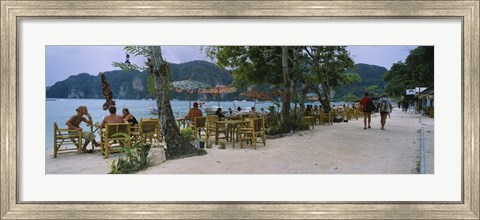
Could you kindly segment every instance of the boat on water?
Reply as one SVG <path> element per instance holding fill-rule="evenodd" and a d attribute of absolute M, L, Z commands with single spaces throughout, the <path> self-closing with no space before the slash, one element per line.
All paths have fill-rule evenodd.
<path fill-rule="evenodd" d="M 46 101 L 56 101 L 56 98 L 46 98 Z"/>
<path fill-rule="evenodd" d="M 158 109 L 154 107 L 150 107 L 148 108 L 150 113 L 156 115 L 158 115 Z"/>

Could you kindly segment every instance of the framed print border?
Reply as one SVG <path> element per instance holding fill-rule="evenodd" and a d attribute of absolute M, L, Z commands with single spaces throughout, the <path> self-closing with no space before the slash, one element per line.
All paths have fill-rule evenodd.
<path fill-rule="evenodd" d="M 216 219 L 238 218 L 243 219 L 294 219 L 342 218 L 385 219 L 389 218 L 412 219 L 424 218 L 433 219 L 480 219 L 479 148 L 480 107 L 479 38 L 479 1 L 336 1 L 18 1 L 0 0 L 1 4 L 0 93 L 0 162 L 1 179 L 0 184 L 1 202 L 0 219 L 155 219 L 159 218 L 176 219 L 189 219 L 193 218 Z M 144 203 L 36 203 L 18 202 L 17 166 L 18 154 L 18 87 L 19 83 L 18 70 L 18 36 L 17 27 L 19 19 L 36 17 L 51 18 L 111 18 L 160 17 L 166 17 L 199 19 L 206 18 L 274 18 L 278 17 L 297 18 L 351 18 L 355 19 L 370 18 L 462 18 L 462 24 L 462 152 L 462 201 L 458 203 L 445 202 L 419 203 L 344 202 L 340 203 L 324 202 L 262 202 L 248 203 L 244 202 Z"/>

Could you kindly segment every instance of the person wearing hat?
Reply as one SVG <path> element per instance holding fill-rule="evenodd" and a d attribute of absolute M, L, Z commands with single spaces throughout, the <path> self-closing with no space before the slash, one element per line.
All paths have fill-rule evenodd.
<path fill-rule="evenodd" d="M 82 132 L 82 136 L 85 140 L 85 142 L 82 148 L 82 152 L 87 153 L 91 153 L 94 151 L 85 149 L 90 142 L 96 147 L 100 146 L 99 145 L 95 140 L 96 136 L 91 132 L 85 131 L 80 127 L 80 123 L 83 122 L 88 123 L 86 124 L 92 125 L 93 123 L 92 118 L 88 112 L 88 110 L 86 106 L 79 106 L 76 110 L 77 114 L 71 117 L 66 123 L 66 124 L 70 130 L 75 130 L 75 132 L 69 132 L 72 134 L 76 136 L 77 132 Z M 84 117 L 83 117 L 85 114 L 88 118 L 88 120 Z"/>
<path fill-rule="evenodd" d="M 193 108 L 189 110 L 189 112 L 187 116 L 188 119 L 193 122 L 195 117 L 203 117 L 203 113 L 202 112 L 198 107 L 198 103 L 196 102 L 193 103 Z"/>

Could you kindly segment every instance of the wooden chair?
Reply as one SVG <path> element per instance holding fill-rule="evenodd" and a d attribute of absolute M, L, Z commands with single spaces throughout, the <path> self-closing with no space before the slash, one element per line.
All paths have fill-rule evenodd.
<path fill-rule="evenodd" d="M 266 139 L 264 123 L 264 119 L 262 118 L 248 118 L 249 122 L 250 122 L 246 128 L 241 128 L 237 131 L 239 131 L 240 140 L 241 144 L 241 148 L 243 148 L 243 142 L 247 140 L 252 142 L 254 149 L 256 149 L 257 138 L 260 137 L 265 147 L 266 145 Z"/>
<path fill-rule="evenodd" d="M 120 148 L 124 146 L 126 146 L 130 147 L 131 145 L 130 134 L 131 134 L 130 125 L 129 123 L 106 123 L 105 126 L 105 130 L 101 129 L 100 131 L 101 141 L 101 150 L 102 152 L 105 156 L 107 159 L 112 148 Z M 128 137 L 122 136 L 123 135 L 117 136 L 113 136 L 116 134 L 120 134 L 118 133 L 123 133 L 128 135 Z"/>
<path fill-rule="evenodd" d="M 322 119 L 321 120 L 322 125 L 326 125 L 325 124 L 329 125 L 333 125 L 333 123 L 334 111 L 331 111 L 328 113 L 323 112 L 321 115 Z"/>
<path fill-rule="evenodd" d="M 206 117 L 195 117 L 193 123 L 192 122 L 192 127 L 194 131 L 195 135 L 195 137 L 200 137 L 201 139 L 201 130 L 204 130 L 205 132 Z M 198 131 L 198 136 L 197 134 Z"/>
<path fill-rule="evenodd" d="M 216 133 L 216 131 L 218 124 L 214 122 L 219 121 L 219 119 L 217 115 L 207 115 L 206 120 L 206 141 L 208 144 L 208 140 L 210 136 L 214 135 L 216 140 L 220 133 L 224 133 L 224 137 L 222 138 L 226 139 L 228 138 L 227 131 L 227 127 L 223 125 L 224 126 L 220 125 L 218 129 L 218 133 Z"/>
<path fill-rule="evenodd" d="M 315 116 L 304 116 L 304 118 L 303 116 L 304 120 L 308 122 L 311 127 L 312 125 L 312 131 L 314 128 L 315 123 L 316 119 L 315 121 Z"/>
<path fill-rule="evenodd" d="M 82 132 L 79 132 L 75 130 L 66 129 L 62 128 L 59 128 L 56 122 L 54 122 L 54 153 L 53 157 L 56 158 L 59 151 L 76 151 L 80 154 L 81 153 L 82 143 Z M 66 144 L 72 144 L 76 147 L 67 147 L 70 146 Z M 62 149 L 60 149 L 62 145 L 66 145 L 66 147 Z"/>
<path fill-rule="evenodd" d="M 145 143 L 149 143 L 152 144 L 153 140 L 157 140 L 159 142 L 163 141 L 163 138 L 160 131 L 160 125 L 159 120 L 158 118 L 154 118 L 144 119 L 142 118 L 139 125 L 139 137 L 141 140 L 145 140 Z"/>

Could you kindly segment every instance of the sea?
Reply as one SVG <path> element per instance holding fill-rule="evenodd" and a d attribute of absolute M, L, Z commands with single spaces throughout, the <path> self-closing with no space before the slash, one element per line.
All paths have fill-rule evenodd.
<path fill-rule="evenodd" d="M 46 149 L 53 149 L 53 125 L 55 121 L 60 128 L 66 128 L 65 124 L 69 119 L 72 116 L 76 114 L 76 109 L 82 105 L 86 106 L 91 116 L 94 123 L 101 123 L 104 117 L 108 115 L 108 111 L 102 110 L 102 106 L 106 99 L 58 99 L 48 99 L 46 102 L 46 122 L 45 126 L 46 136 L 45 143 Z M 142 118 L 147 118 L 158 117 L 158 116 L 149 112 L 149 107 L 153 107 L 157 108 L 156 100 L 122 100 L 116 99 L 117 114 L 121 115 L 121 109 L 128 108 L 131 114 L 135 116 L 139 120 Z M 268 107 L 274 105 L 272 102 L 256 102 L 242 100 L 244 101 L 221 101 L 220 105 L 224 111 L 230 108 L 235 109 L 240 106 L 243 109 L 250 107 L 256 106 L 257 111 L 260 111 L 260 108 L 268 109 Z M 171 103 L 175 118 L 184 117 L 187 115 L 189 108 L 189 101 L 172 100 Z M 218 101 L 201 101 L 205 103 L 205 107 L 211 107 L 218 106 Z M 81 123 L 81 127 L 85 130 L 89 131 L 90 129 L 83 123 Z M 192 107 L 194 101 L 192 101 Z M 99 139 L 97 134 L 97 140 Z"/>

